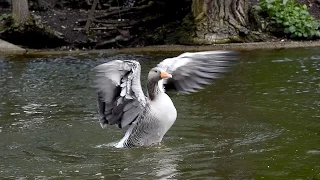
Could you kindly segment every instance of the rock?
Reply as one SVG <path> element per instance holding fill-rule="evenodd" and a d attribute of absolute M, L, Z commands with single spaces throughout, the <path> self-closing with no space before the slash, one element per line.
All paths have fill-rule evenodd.
<path fill-rule="evenodd" d="M 12 44 L 0 39 L 0 54 L 22 54 L 26 53 L 26 50 L 18 46 Z"/>

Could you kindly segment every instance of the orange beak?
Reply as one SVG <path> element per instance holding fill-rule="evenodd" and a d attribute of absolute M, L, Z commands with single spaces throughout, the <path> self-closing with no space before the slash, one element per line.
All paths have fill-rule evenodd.
<path fill-rule="evenodd" d="M 172 75 L 164 71 L 161 71 L 161 77 L 162 79 L 167 78 L 172 78 Z"/>

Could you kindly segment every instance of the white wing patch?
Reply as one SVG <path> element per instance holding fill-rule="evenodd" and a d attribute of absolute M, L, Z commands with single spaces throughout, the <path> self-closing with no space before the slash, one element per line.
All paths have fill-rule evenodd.
<path fill-rule="evenodd" d="M 178 68 L 182 66 L 183 66 L 189 62 L 191 62 L 191 59 L 187 58 L 168 58 L 164 60 L 160 63 L 157 65 L 160 67 L 164 70 L 168 72 L 169 73 L 174 71 Z"/>

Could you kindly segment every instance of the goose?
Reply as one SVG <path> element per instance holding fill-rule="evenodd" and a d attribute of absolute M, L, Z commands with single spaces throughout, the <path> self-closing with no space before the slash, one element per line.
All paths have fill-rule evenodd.
<path fill-rule="evenodd" d="M 165 89 L 171 89 L 175 90 L 180 94 L 186 94 L 196 92 L 204 88 L 205 85 L 212 83 L 213 79 L 222 77 L 223 73 L 229 70 L 231 66 L 236 61 L 236 53 L 233 51 L 206 51 L 198 52 L 184 53 L 176 57 L 165 59 L 149 71 L 146 85 L 147 89 L 146 96 L 143 92 L 140 79 L 141 67 L 138 61 L 132 60 L 114 60 L 99 65 L 93 68 L 94 75 L 93 86 L 95 88 L 98 98 L 99 121 L 102 128 L 106 128 L 109 125 L 118 125 L 119 128 L 127 128 L 125 135 L 119 142 L 114 145 L 117 148 L 129 148 L 137 146 L 148 146 L 160 143 L 164 136 L 174 123 L 177 117 L 177 111 L 170 97 L 165 93 Z"/>

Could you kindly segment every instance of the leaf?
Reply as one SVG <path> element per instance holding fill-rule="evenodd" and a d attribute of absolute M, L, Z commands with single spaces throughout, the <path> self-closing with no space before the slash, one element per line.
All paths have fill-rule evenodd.
<path fill-rule="evenodd" d="M 284 33 L 288 34 L 289 32 L 289 28 L 285 28 L 284 31 Z"/>
<path fill-rule="evenodd" d="M 289 1 L 287 0 L 283 0 L 283 2 L 281 3 L 285 4 Z"/>
<path fill-rule="evenodd" d="M 307 22 L 304 24 L 305 27 L 312 28 L 313 26 L 311 23 Z"/>
<path fill-rule="evenodd" d="M 300 28 L 300 32 L 302 33 L 306 33 L 306 30 L 304 28 Z"/>
<path fill-rule="evenodd" d="M 307 10 L 307 5 L 305 4 L 302 6 L 304 10 Z"/>
<path fill-rule="evenodd" d="M 273 8 L 273 5 L 269 4 L 267 6 L 268 10 L 269 9 Z"/>
<path fill-rule="evenodd" d="M 293 33 L 297 30 L 296 29 L 294 26 L 290 26 L 289 28 L 289 32 Z"/>
<path fill-rule="evenodd" d="M 309 12 L 306 10 L 302 10 L 301 12 L 300 10 L 300 14 L 309 15 Z"/>
<path fill-rule="evenodd" d="M 261 12 L 259 11 L 263 11 L 262 10 L 261 6 L 258 5 L 254 6 L 254 8 L 255 10 Z"/>
<path fill-rule="evenodd" d="M 311 31 L 310 34 L 312 37 L 316 35 L 316 32 L 315 31 Z"/>

